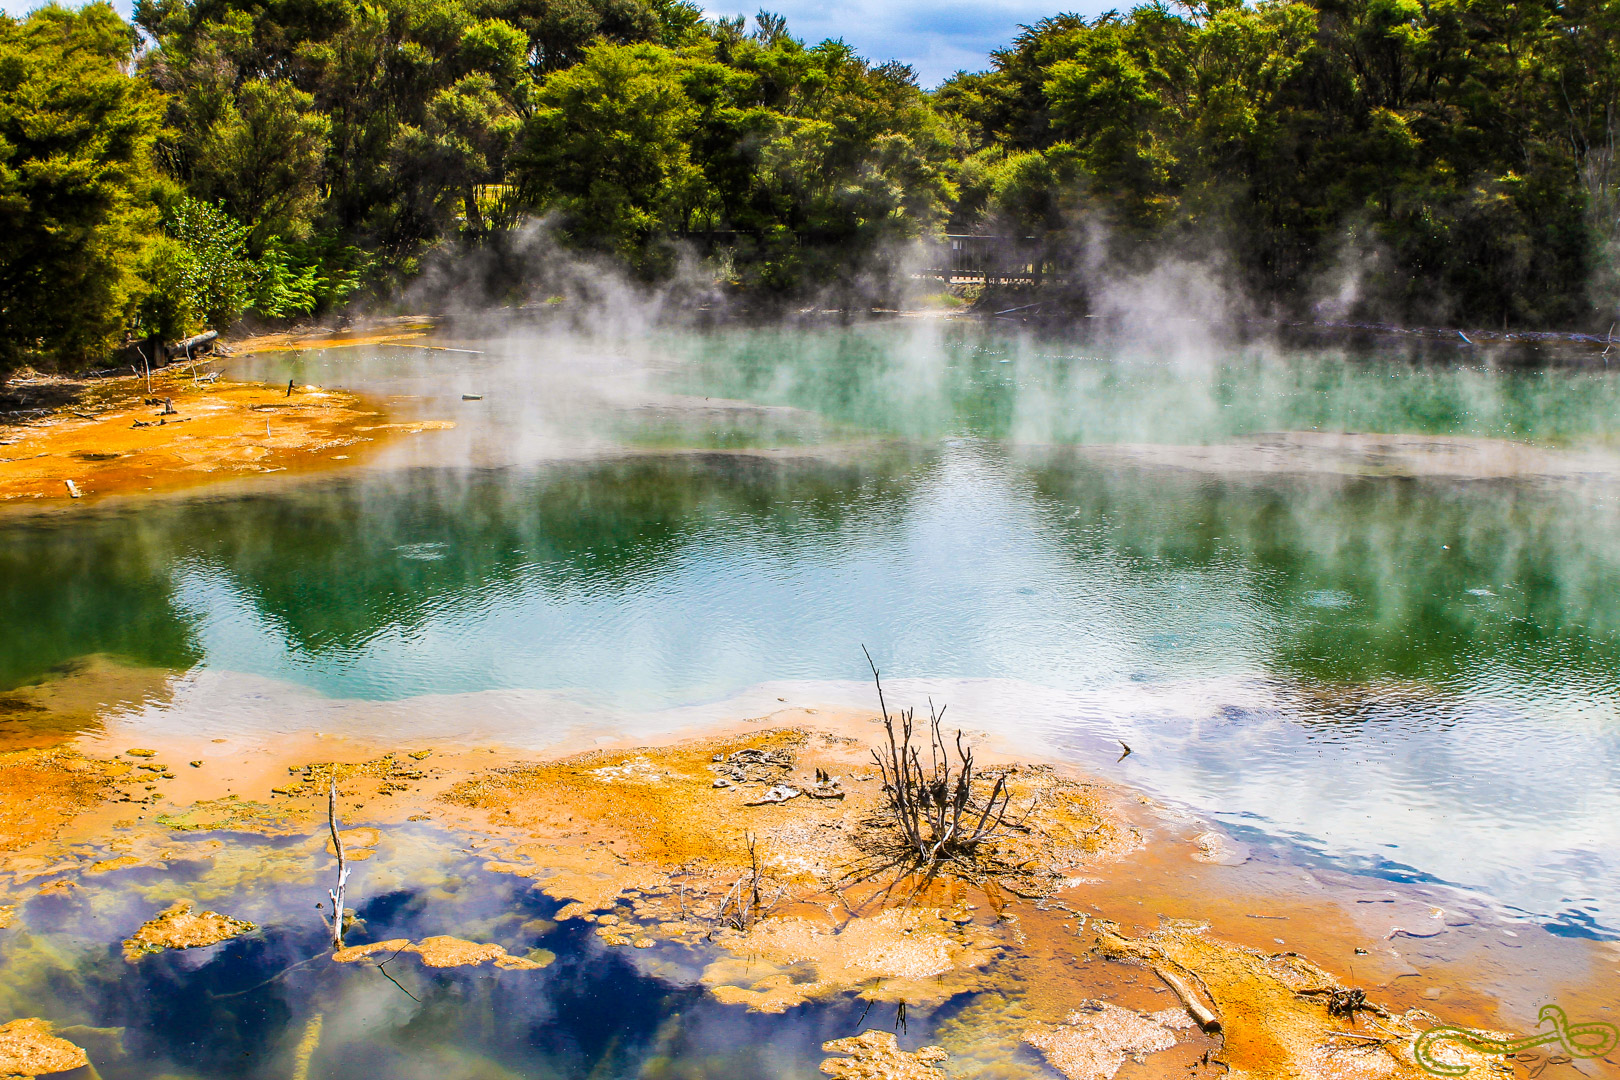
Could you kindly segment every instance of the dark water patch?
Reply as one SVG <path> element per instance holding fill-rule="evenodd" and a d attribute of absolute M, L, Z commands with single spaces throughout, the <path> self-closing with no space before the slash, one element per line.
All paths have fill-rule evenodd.
<path fill-rule="evenodd" d="M 1598 910 L 1595 906 L 1588 910 L 1572 909 L 1558 913 L 1554 918 L 1541 920 L 1540 925 L 1550 933 L 1562 937 L 1611 941 L 1620 940 L 1620 928 L 1606 925 L 1599 918 Z"/>
<path fill-rule="evenodd" d="M 319 903 L 331 858 L 308 845 L 287 868 L 296 874 L 242 872 L 258 860 L 287 855 L 287 842 L 229 849 L 215 861 L 173 862 L 160 876 L 128 870 L 85 881 L 71 896 L 36 896 L 25 905 L 25 930 L 0 937 L 0 958 L 8 975 L 0 1006 L 83 1032 L 97 1069 L 108 1080 L 148 1080 L 155 1077 L 243 1079 L 366 1075 L 431 1080 L 544 1076 L 582 1080 L 620 1076 L 773 1078 L 815 1075 L 821 1043 L 878 1023 L 895 1006 L 871 1006 L 847 996 L 769 1016 L 718 1003 L 695 978 L 710 950 L 668 943 L 641 950 L 606 947 L 585 921 L 555 922 L 560 903 L 541 894 L 528 880 L 485 871 L 441 832 L 408 826 L 386 831 L 375 857 L 357 864 L 350 887 L 356 914 L 346 944 L 452 935 L 551 961 L 538 970 L 427 966 L 417 955 L 378 953 L 356 963 L 333 963 Z M 259 930 L 215 945 L 125 960 L 119 940 L 175 896 L 195 896 L 200 906 L 259 921 Z M 930 1021 L 914 1021 L 912 1035 L 926 1035 Z"/>

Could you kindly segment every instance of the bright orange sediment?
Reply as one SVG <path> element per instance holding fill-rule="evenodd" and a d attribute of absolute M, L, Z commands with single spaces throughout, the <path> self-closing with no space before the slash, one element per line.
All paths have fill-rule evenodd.
<path fill-rule="evenodd" d="M 87 758 L 68 745 L 45 749 L 35 748 L 0 753 L 0 789 L 6 793 L 0 804 L 0 852 L 17 852 L 54 837 L 63 826 L 85 811 L 100 805 L 112 794 L 115 780 L 126 776 L 134 769 L 130 764 Z"/>
<path fill-rule="evenodd" d="M 326 845 L 326 804 L 333 776 L 348 857 L 358 861 L 390 823 L 429 817 L 487 860 L 486 869 L 522 875 L 567 904 L 555 918 L 590 921 L 602 943 L 635 957 L 658 942 L 683 942 L 715 950 L 699 977 L 716 998 L 770 1013 L 843 993 L 858 993 L 880 1009 L 929 1009 L 963 991 L 982 997 L 940 1025 L 952 1076 L 1044 1077 L 1032 1047 L 1068 1063 L 1100 1038 L 1091 1002 L 1103 1000 L 1150 1018 L 1177 1010 L 1177 996 L 1154 967 L 1174 969 L 1207 996 L 1227 1030 L 1217 1037 L 1180 1026 L 1175 1046 L 1123 1064 L 1118 1077 L 1421 1077 L 1408 1052 L 1413 1034 L 1432 1019 L 1499 1031 L 1530 1030 L 1539 1004 L 1555 1000 L 1581 1019 L 1605 1019 L 1616 954 L 1603 945 L 1559 939 L 1525 922 L 1499 923 L 1361 878 L 1337 883 L 1259 858 L 1235 865 L 1212 862 L 1200 827 L 1144 798 L 1037 763 L 1009 772 L 1022 828 L 1007 835 L 1002 866 L 1032 862 L 1043 874 L 989 872 L 881 894 L 893 874 L 851 881 L 882 831 L 881 784 L 865 752 L 877 731 L 864 724 L 743 731 L 554 758 L 487 748 L 386 749 L 305 733 L 266 746 L 206 738 L 133 740 L 112 730 L 80 741 L 86 752 L 29 750 L 0 758 L 0 780 L 31 785 L 29 802 L 52 812 L 32 824 L 5 818 L 13 853 L 5 860 L 19 887 L 67 889 L 111 869 L 164 860 L 172 836 L 201 829 L 306 834 Z M 773 785 L 813 786 L 818 771 L 838 777 L 846 797 L 754 805 Z M 1387 1013 L 1334 1016 L 1321 990 L 1356 986 Z M 447 937 L 417 946 L 462 958 L 498 959 L 488 946 Z M 1611 1062 L 1588 1062 L 1588 1075 L 1615 1076 Z"/>
<path fill-rule="evenodd" d="M 205 384 L 172 369 L 153 375 L 150 392 L 145 377 L 126 376 L 84 383 L 79 401 L 34 422 L 0 428 L 0 502 L 67 501 L 76 489 L 82 497 L 181 489 L 235 476 L 340 466 L 358 461 L 392 434 L 453 425 L 430 421 L 414 425 L 389 424 L 380 407 L 353 393 L 310 386 L 288 388 L 222 380 Z"/>

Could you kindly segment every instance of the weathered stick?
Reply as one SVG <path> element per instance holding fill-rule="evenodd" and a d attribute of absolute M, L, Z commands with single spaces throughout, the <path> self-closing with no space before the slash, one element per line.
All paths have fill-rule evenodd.
<path fill-rule="evenodd" d="M 340 950 L 343 946 L 346 883 L 349 875 L 343 845 L 336 821 L 336 792 L 335 765 L 329 791 L 329 826 L 338 862 L 338 876 L 336 889 L 328 892 L 334 907 L 333 932 L 333 947 Z"/>
<path fill-rule="evenodd" d="M 762 899 L 760 887 L 760 869 L 756 847 L 756 837 L 751 833 L 747 833 L 746 838 L 750 859 L 752 873 L 750 906 L 748 916 L 745 920 L 744 931 L 748 929 L 748 923 L 755 920 L 759 917 Z"/>
<path fill-rule="evenodd" d="M 1203 1030 L 1208 1033 L 1214 1033 L 1222 1030 L 1221 1022 L 1213 1010 L 1205 1005 L 1189 985 L 1176 974 L 1161 966 L 1154 965 L 1153 970 L 1176 994 L 1184 1006 Z"/>
<path fill-rule="evenodd" d="M 407 349 L 413 349 L 431 351 L 440 351 L 473 355 L 485 355 L 484 351 L 437 346 L 418 345 L 387 341 L 373 342 L 374 345 Z"/>

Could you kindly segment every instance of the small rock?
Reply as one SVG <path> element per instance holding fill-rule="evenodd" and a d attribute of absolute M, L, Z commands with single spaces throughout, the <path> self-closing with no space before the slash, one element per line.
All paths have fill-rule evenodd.
<path fill-rule="evenodd" d="M 817 799 L 843 799 L 845 795 L 840 786 L 840 780 L 836 777 L 828 777 L 806 790 L 806 794 Z"/>
<path fill-rule="evenodd" d="M 1213 830 L 1208 830 L 1196 836 L 1194 840 L 1199 850 L 1191 856 L 1198 861 L 1224 865 L 1240 865 L 1250 858 L 1250 849 L 1245 845 Z"/>
<path fill-rule="evenodd" d="M 752 801 L 745 804 L 751 806 L 766 805 L 783 803 L 799 796 L 804 793 L 799 789 L 788 785 L 776 785 L 769 790 L 758 800 Z"/>

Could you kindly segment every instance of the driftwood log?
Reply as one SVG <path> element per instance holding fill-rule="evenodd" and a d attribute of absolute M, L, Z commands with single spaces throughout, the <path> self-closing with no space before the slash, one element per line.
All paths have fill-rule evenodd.
<path fill-rule="evenodd" d="M 1196 1020 L 1202 1030 L 1208 1033 L 1220 1032 L 1222 1028 L 1221 1022 L 1216 1014 L 1201 998 L 1186 981 L 1174 972 L 1161 965 L 1153 965 L 1153 970 L 1176 994 L 1192 1017 Z"/>

